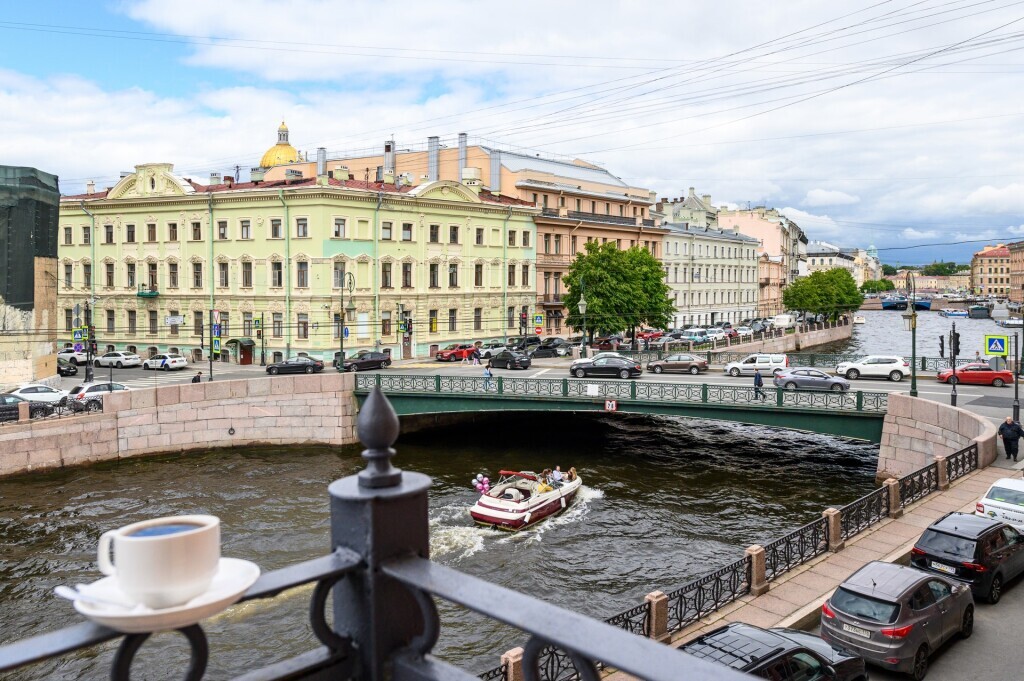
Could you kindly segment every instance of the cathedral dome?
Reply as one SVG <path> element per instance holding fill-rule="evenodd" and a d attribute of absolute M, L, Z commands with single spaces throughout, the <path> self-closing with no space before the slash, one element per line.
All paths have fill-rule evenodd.
<path fill-rule="evenodd" d="M 288 137 L 288 129 L 283 120 L 278 130 L 278 139 L 277 144 L 266 151 L 263 155 L 260 160 L 259 166 L 265 168 L 292 163 L 298 161 L 298 153 L 296 149 L 290 145 Z"/>

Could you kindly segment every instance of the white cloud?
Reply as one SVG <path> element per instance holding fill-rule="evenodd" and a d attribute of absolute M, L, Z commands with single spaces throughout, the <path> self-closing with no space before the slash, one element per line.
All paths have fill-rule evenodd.
<path fill-rule="evenodd" d="M 988 185 L 979 188 L 970 193 L 964 200 L 964 205 L 974 210 L 996 214 L 1024 211 L 1024 184 L 1014 183 L 999 188 Z"/>
<path fill-rule="evenodd" d="M 938 238 L 939 234 L 936 230 L 920 230 L 913 228 L 904 228 L 900 234 L 906 239 L 915 240 L 930 239 Z"/>
<path fill-rule="evenodd" d="M 825 206 L 834 206 L 854 204 L 859 202 L 860 198 L 841 191 L 835 190 L 812 189 L 807 194 L 801 203 L 806 206 L 812 207 Z"/>

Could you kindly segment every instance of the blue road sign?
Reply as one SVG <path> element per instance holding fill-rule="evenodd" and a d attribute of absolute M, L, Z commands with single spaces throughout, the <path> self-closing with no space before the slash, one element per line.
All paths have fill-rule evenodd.
<path fill-rule="evenodd" d="M 343 332 L 343 337 L 347 339 L 349 336 L 349 329 L 348 327 L 344 327 Z"/>
<path fill-rule="evenodd" d="M 1008 346 L 1008 337 L 1000 335 L 985 335 L 985 341 L 986 353 L 984 354 L 995 356 L 1004 356 L 1008 354 L 1007 350 Z"/>
<path fill-rule="evenodd" d="M 82 352 L 85 346 L 81 343 L 75 343 L 73 347 L 74 351 L 77 352 Z"/>
<path fill-rule="evenodd" d="M 214 337 L 212 343 L 212 352 L 215 354 L 219 354 L 221 349 L 221 342 L 220 338 Z"/>
<path fill-rule="evenodd" d="M 75 329 L 73 332 L 73 339 L 75 343 L 80 343 L 83 339 L 82 331 L 79 329 Z"/>
<path fill-rule="evenodd" d="M 219 323 L 212 324 L 212 337 L 219 337 L 221 334 L 221 327 Z"/>

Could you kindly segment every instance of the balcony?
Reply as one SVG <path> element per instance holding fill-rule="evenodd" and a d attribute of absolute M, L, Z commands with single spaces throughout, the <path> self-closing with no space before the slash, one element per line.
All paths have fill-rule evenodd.
<path fill-rule="evenodd" d="M 537 253 L 536 258 L 536 262 L 537 266 L 568 266 L 571 262 L 572 256 L 568 254 Z"/>
<path fill-rule="evenodd" d="M 137 293 L 137 297 L 146 298 L 154 298 L 159 296 L 159 292 L 156 286 L 148 287 L 144 284 L 140 284 Z"/>
<path fill-rule="evenodd" d="M 538 296 L 542 304 L 547 305 L 551 305 L 562 306 L 562 301 L 565 294 L 563 293 L 546 293 Z"/>
<path fill-rule="evenodd" d="M 568 217 L 572 219 L 623 225 L 637 226 L 637 219 L 633 217 L 623 216 L 616 216 L 604 214 L 575 211 L 568 211 Z"/>

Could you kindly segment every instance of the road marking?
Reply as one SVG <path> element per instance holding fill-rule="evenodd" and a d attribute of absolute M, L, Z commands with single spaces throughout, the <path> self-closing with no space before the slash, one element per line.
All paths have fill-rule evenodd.
<path fill-rule="evenodd" d="M 551 371 L 551 368 L 547 368 L 542 370 L 541 370 L 531 376 L 532 377 L 536 377 L 541 375 L 547 372 Z"/>

